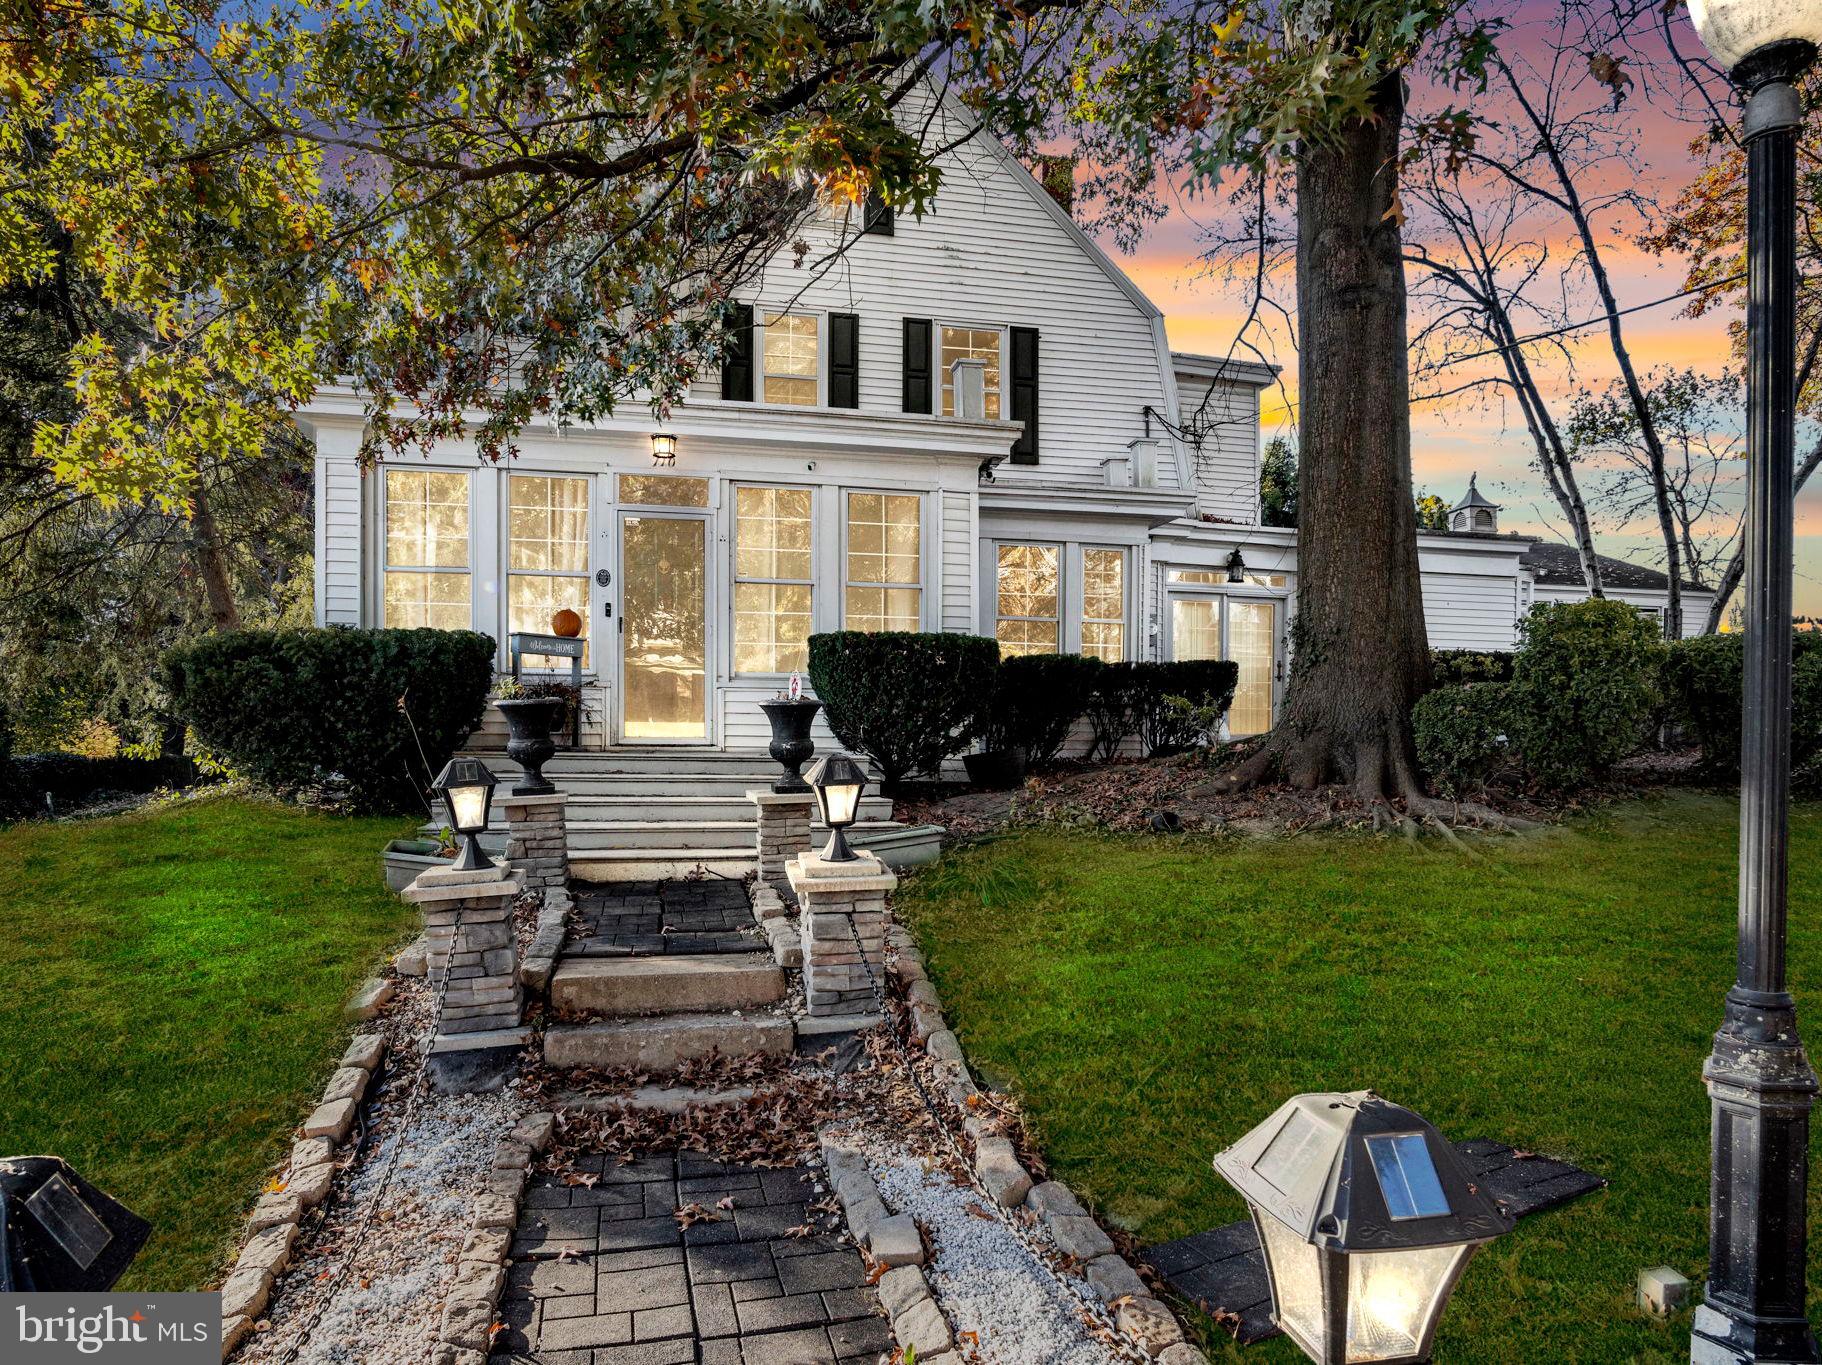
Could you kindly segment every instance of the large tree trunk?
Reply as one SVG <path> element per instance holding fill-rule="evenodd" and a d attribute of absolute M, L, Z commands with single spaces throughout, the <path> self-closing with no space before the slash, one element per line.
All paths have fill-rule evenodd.
<path fill-rule="evenodd" d="M 207 497 L 199 479 L 191 497 L 191 546 L 198 572 L 203 584 L 212 622 L 217 630 L 234 630 L 240 627 L 240 618 L 219 530 Z"/>
<path fill-rule="evenodd" d="M 1236 786 L 1276 771 L 1299 787 L 1345 781 L 1369 801 L 1396 795 L 1419 802 L 1408 712 L 1428 683 L 1429 657 L 1422 610 L 1411 477 L 1405 281 L 1396 201 L 1399 145 L 1404 106 L 1402 82 L 1393 77 L 1375 91 L 1376 121 L 1351 124 L 1332 142 L 1306 146 L 1297 163 L 1300 438 L 1299 575 L 1292 672 L 1280 721 L 1263 748 L 1233 775 Z"/>

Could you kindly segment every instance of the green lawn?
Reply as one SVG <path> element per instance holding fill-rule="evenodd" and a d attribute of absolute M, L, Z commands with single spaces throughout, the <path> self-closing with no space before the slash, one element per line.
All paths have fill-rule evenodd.
<path fill-rule="evenodd" d="M 0 830 L 0 978 L 7 984 L 0 1029 L 6 1081 L 0 1107 L 0 1154 L 56 1153 L 153 1223 L 156 1231 L 125 1281 L 131 1288 L 176 1290 L 198 1286 L 215 1270 L 267 1164 L 282 1152 L 350 1033 L 340 1012 L 353 987 L 411 926 L 411 912 L 385 889 L 376 857 L 384 841 L 403 832 L 399 820 L 342 820 L 258 801 L 209 798 L 134 816 Z"/>
<path fill-rule="evenodd" d="M 1488 856 L 1472 858 L 1441 842 L 1342 837 L 1264 843 L 1025 832 L 952 855 L 903 887 L 897 902 L 924 944 L 948 1013 L 979 1072 L 1016 1090 L 1057 1173 L 1150 1244 L 1244 1216 L 1243 1204 L 1210 1170 L 1209 1158 L 1297 1091 L 1371 1088 L 1426 1115 L 1453 1138 L 1487 1137 L 1580 1163 L 1610 1178 L 1610 1189 L 1523 1223 L 1474 1262 L 1442 1326 L 1439 1362 L 1687 1361 L 1688 1313 L 1660 1324 L 1632 1308 L 1635 1273 L 1668 1262 L 1700 1282 L 1705 1269 L 1709 1110 L 1699 1074 L 1733 969 L 1734 804 L 1720 798 L 1685 795 L 1619 807 L 1562 828 L 1477 844 Z M 1794 819 L 1791 967 L 1813 1047 L 1822 1035 L 1822 809 L 1805 806 Z M 1283 1339 L 1241 1353 L 1222 1337 L 1215 1358 L 1276 1363 L 1302 1359 Z M 1822 1199 L 1812 1199 L 1811 1225 L 1822 1229 Z"/>

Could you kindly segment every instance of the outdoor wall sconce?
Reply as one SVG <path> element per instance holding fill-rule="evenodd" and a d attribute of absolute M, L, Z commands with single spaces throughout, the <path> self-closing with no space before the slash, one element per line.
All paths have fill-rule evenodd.
<path fill-rule="evenodd" d="M 474 758 L 452 758 L 434 783 L 434 789 L 444 802 L 453 828 L 464 840 L 460 855 L 452 865 L 455 870 L 477 870 L 492 866 L 492 861 L 481 851 L 478 836 L 489 824 L 492 794 L 496 785 L 495 777 L 483 762 Z"/>
<path fill-rule="evenodd" d="M 1452 1291 L 1475 1250 L 1512 1228 L 1512 1219 L 1474 1185 L 1440 1132 L 1412 1111 L 1365 1092 L 1297 1095 L 1215 1160 L 1215 1169 L 1246 1198 L 1265 1256 L 1276 1324 L 1318 1365 L 1429 1361 L 1436 1327 Z"/>
<path fill-rule="evenodd" d="M 859 800 L 866 781 L 865 774 L 850 756 L 840 751 L 822 757 L 804 777 L 814 793 L 821 817 L 832 833 L 821 857 L 828 862 L 854 861 L 858 856 L 846 841 L 845 830 L 855 823 Z"/>
<path fill-rule="evenodd" d="M 666 432 L 653 432 L 650 437 L 654 467 L 672 467 L 675 463 L 677 444 L 677 439 L 674 433 Z"/>
<path fill-rule="evenodd" d="M 1226 579 L 1229 584 L 1236 584 L 1243 583 L 1245 579 L 1246 564 L 1239 549 L 1235 548 L 1226 559 Z"/>

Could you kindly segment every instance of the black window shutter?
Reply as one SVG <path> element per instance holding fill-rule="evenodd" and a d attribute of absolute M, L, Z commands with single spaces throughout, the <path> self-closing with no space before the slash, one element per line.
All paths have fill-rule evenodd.
<path fill-rule="evenodd" d="M 828 403 L 830 407 L 855 408 L 860 407 L 858 385 L 858 315 L 851 313 L 829 313 L 829 356 Z"/>
<path fill-rule="evenodd" d="M 895 236 L 895 213 L 893 208 L 885 204 L 875 191 L 868 192 L 863 211 L 863 233 L 888 236 Z"/>
<path fill-rule="evenodd" d="M 1037 464 L 1039 460 L 1039 331 L 1034 328 L 1012 327 L 1010 331 L 1010 418 L 1023 423 L 1024 429 L 1012 447 L 1011 462 L 1017 464 Z"/>
<path fill-rule="evenodd" d="M 753 343 L 754 313 L 750 304 L 735 304 L 730 314 L 728 344 L 723 356 L 721 374 L 721 396 L 723 400 L 751 402 L 754 398 L 754 366 Z"/>
<path fill-rule="evenodd" d="M 927 414 L 932 412 L 932 375 L 933 323 L 931 319 L 905 318 L 903 322 L 903 366 L 902 411 Z"/>

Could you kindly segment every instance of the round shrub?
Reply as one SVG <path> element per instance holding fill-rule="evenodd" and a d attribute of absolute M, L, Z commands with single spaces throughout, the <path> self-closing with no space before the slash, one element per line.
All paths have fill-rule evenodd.
<path fill-rule="evenodd" d="M 1086 712 L 1104 664 L 1094 657 L 1075 654 L 1037 654 L 1003 658 L 996 673 L 993 702 L 988 725 L 990 749 L 1009 748 L 1022 750 L 1029 766 L 1041 768 L 1053 765 L 1075 722 Z"/>
<path fill-rule="evenodd" d="M 1417 701 L 1412 710 L 1412 725 L 1419 763 L 1439 791 L 1446 796 L 1462 796 L 1482 789 L 1493 772 L 1510 755 L 1510 689 L 1507 683 L 1485 682 L 1469 684 L 1452 684 L 1432 690 Z"/>
<path fill-rule="evenodd" d="M 330 629 L 248 630 L 213 635 L 166 655 L 165 675 L 172 702 L 206 749 L 249 778 L 282 790 L 307 787 L 339 773 L 354 809 L 375 812 L 416 812 L 426 809 L 428 784 L 482 718 L 493 678 L 495 647 L 492 638 L 474 631 Z"/>
<path fill-rule="evenodd" d="M 872 759 L 881 771 L 884 787 L 895 790 L 911 774 L 938 772 L 944 760 L 963 751 L 982 728 L 992 693 L 999 651 L 995 640 L 963 633 L 864 632 L 844 631 L 810 636 L 808 670 L 817 697 L 823 701 L 830 728 L 843 745 Z"/>
<path fill-rule="evenodd" d="M 1704 766 L 1720 776 L 1735 775 L 1739 772 L 1743 705 L 1744 635 L 1733 633 L 1690 638 L 1670 644 L 1663 670 L 1665 691 L 1678 721 L 1688 726 L 1700 745 Z M 1796 630 L 1793 634 L 1792 765 L 1798 768 L 1822 752 L 1822 633 Z"/>
<path fill-rule="evenodd" d="M 1506 682 L 1512 679 L 1516 656 L 1513 652 L 1464 649 L 1440 649 L 1431 651 L 1432 686 L 1438 688 L 1454 684 L 1482 682 Z"/>
<path fill-rule="evenodd" d="M 1602 776 L 1617 762 L 1638 749 L 1657 704 L 1666 647 L 1657 624 L 1631 606 L 1606 598 L 1572 603 L 1538 604 L 1520 622 L 1520 643 L 1510 687 L 1512 735 L 1531 777 L 1546 788 L 1572 788 Z"/>

